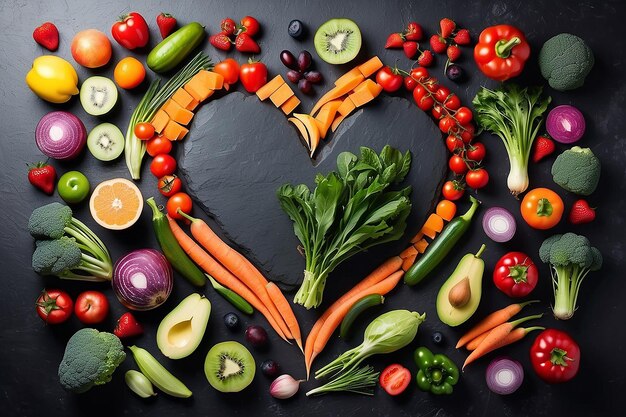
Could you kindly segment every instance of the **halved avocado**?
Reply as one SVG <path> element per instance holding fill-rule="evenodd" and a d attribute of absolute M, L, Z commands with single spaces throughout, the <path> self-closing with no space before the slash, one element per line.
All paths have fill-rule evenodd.
<path fill-rule="evenodd" d="M 205 332 L 211 311 L 211 304 L 209 300 L 203 296 L 197 293 L 193 293 L 181 301 L 168 315 L 164 317 L 159 326 L 157 332 L 157 344 L 162 353 L 166 356 L 172 359 L 178 359 L 186 357 L 193 353 L 200 343 Z"/>

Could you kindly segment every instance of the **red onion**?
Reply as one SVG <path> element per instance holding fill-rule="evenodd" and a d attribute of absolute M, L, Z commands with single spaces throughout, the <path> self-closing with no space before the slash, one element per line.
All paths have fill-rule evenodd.
<path fill-rule="evenodd" d="M 524 373 L 522 365 L 518 361 L 505 357 L 501 357 L 493 360 L 489 365 L 486 371 L 486 381 L 489 388 L 492 392 L 501 395 L 508 395 L 514 393 L 522 385 L 524 378 Z"/>
<path fill-rule="evenodd" d="M 79 118 L 69 112 L 61 111 L 54 111 L 43 116 L 36 127 L 35 135 L 36 143 L 42 153 L 51 158 L 61 160 L 68 160 L 77 157 L 83 149 L 86 143 L 87 134 L 85 126 Z"/>
<path fill-rule="evenodd" d="M 568 144 L 578 141 L 584 134 L 586 126 L 583 114 L 575 107 L 568 105 L 560 105 L 551 110 L 546 119 L 546 128 L 549 135 L 558 142 Z"/>
<path fill-rule="evenodd" d="M 166 301 L 172 291 L 173 283 L 173 274 L 171 265 L 162 253 L 153 249 L 140 249 L 129 253 L 116 263 L 112 284 L 114 290 L 120 302 L 129 309 L 138 310 L 149 310 L 157 307 Z"/>
<path fill-rule="evenodd" d="M 494 241 L 500 243 L 510 241 L 516 233 L 516 223 L 512 214 L 506 209 L 499 207 L 492 207 L 487 210 L 483 216 L 482 225 L 486 235 Z"/>

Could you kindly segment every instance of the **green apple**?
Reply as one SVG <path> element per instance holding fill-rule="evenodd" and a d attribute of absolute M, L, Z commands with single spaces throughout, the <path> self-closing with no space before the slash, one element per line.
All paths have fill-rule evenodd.
<path fill-rule="evenodd" d="M 57 187 L 58 192 L 60 196 L 65 202 L 73 204 L 83 201 L 88 195 L 90 191 L 90 183 L 85 175 L 78 171 L 69 171 L 62 175 L 59 180 Z"/>

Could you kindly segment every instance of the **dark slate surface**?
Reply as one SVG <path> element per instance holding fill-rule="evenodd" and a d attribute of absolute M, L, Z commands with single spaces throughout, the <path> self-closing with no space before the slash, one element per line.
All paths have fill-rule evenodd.
<path fill-rule="evenodd" d="M 7 0 L 0 2 L 0 70 L 0 123 L 3 132 L 0 138 L 0 215 L 1 285 L 3 297 L 0 306 L 0 405 L 4 416 L 196 416 L 200 415 L 281 416 L 574 416 L 619 415 L 625 407 L 624 361 L 626 334 L 623 329 L 626 305 L 623 301 L 625 202 L 624 134 L 626 130 L 623 23 L 626 12 L 623 1 L 576 1 L 432 0 L 424 1 L 388 0 L 382 7 L 380 1 L 191 1 L 41 1 Z M 221 395 L 210 388 L 201 371 L 205 353 L 217 342 L 231 339 L 243 341 L 243 334 L 227 332 L 220 317 L 232 309 L 208 287 L 204 292 L 213 303 L 212 318 L 203 342 L 192 356 L 178 361 L 165 360 L 155 346 L 156 327 L 163 316 L 194 288 L 178 277 L 170 300 L 158 310 L 137 314 L 147 333 L 135 342 L 151 351 L 195 392 L 192 400 L 175 400 L 162 394 L 146 402 L 136 397 L 123 385 L 123 371 L 135 367 L 130 358 L 120 367 L 109 384 L 79 396 L 63 392 L 55 375 L 67 339 L 82 326 L 75 317 L 61 327 L 46 326 L 36 317 L 32 303 L 43 286 L 63 287 L 73 296 L 88 288 L 101 288 L 111 299 L 112 314 L 99 328 L 109 331 L 124 308 L 116 301 L 110 286 L 72 283 L 36 276 L 29 267 L 33 243 L 25 228 L 31 209 L 60 198 L 44 196 L 26 182 L 25 164 L 42 158 L 32 136 L 39 117 L 52 110 L 67 109 L 76 113 L 90 129 L 101 121 L 84 113 L 77 99 L 58 107 L 37 99 L 22 81 L 34 58 L 46 52 L 31 40 L 32 29 L 47 19 L 56 22 L 62 35 L 58 54 L 72 61 L 69 50 L 70 39 L 79 30 L 95 27 L 107 33 L 116 16 L 132 9 L 142 12 L 150 22 L 153 46 L 158 36 L 153 16 L 162 11 L 172 12 L 183 23 L 198 19 L 214 34 L 221 17 L 255 15 L 263 24 L 261 56 L 273 74 L 285 72 L 277 56 L 282 49 L 312 49 L 311 35 L 302 44 L 289 38 L 285 30 L 290 19 L 300 18 L 313 30 L 329 17 L 345 16 L 354 19 L 362 29 L 364 44 L 359 61 L 377 52 L 388 65 L 397 61 L 405 69 L 410 65 L 401 52 L 382 49 L 387 36 L 415 18 L 429 35 L 436 31 L 438 19 L 448 15 L 470 28 L 474 37 L 485 26 L 502 22 L 515 24 L 525 31 L 534 52 L 519 82 L 526 85 L 543 84 L 535 56 L 544 40 L 565 30 L 585 38 L 594 51 L 597 63 L 583 88 L 565 94 L 546 89 L 556 104 L 572 104 L 580 108 L 587 120 L 587 132 L 579 145 L 591 147 L 603 164 L 601 185 L 588 201 L 599 209 L 596 223 L 575 228 L 563 222 L 554 232 L 573 230 L 586 235 L 605 255 L 605 266 L 583 283 L 579 310 L 569 322 L 558 322 L 549 316 L 551 293 L 548 268 L 540 266 L 541 281 L 534 295 L 544 301 L 527 313 L 547 312 L 540 324 L 569 331 L 580 343 L 584 358 L 578 378 L 562 386 L 549 386 L 537 379 L 528 362 L 528 351 L 534 336 L 502 352 L 523 362 L 527 379 L 519 392 L 507 398 L 490 394 L 483 381 L 487 361 L 481 360 L 464 373 L 453 397 L 433 397 L 412 387 L 400 398 L 392 398 L 379 391 L 373 399 L 340 394 L 307 400 L 302 393 L 290 401 L 278 402 L 267 395 L 269 383 L 260 373 L 249 389 L 238 395 Z M 531 230 L 521 222 L 517 201 L 506 194 L 508 164 L 500 139 L 482 134 L 488 153 L 486 164 L 492 178 L 490 186 L 478 194 L 486 207 L 498 205 L 512 210 L 518 221 L 518 233 L 512 242 L 500 246 L 488 241 L 477 221 L 448 260 L 419 288 L 398 287 L 386 300 L 385 307 L 370 311 L 356 324 L 355 337 L 345 341 L 335 338 L 319 359 L 318 367 L 362 340 L 360 335 L 368 322 L 383 310 L 411 308 L 428 315 L 413 345 L 395 354 L 367 360 L 379 369 L 393 361 L 415 370 L 410 354 L 419 345 L 433 346 L 429 337 L 434 330 L 442 331 L 449 342 L 441 349 L 460 364 L 466 355 L 453 349 L 453 342 L 474 320 L 455 330 L 438 322 L 433 301 L 442 282 L 462 256 L 487 241 L 484 293 L 476 318 L 507 304 L 509 299 L 494 289 L 490 279 L 494 263 L 505 251 L 521 249 L 535 257 L 541 240 L 552 233 Z M 133 228 L 122 232 L 106 232 L 92 221 L 85 203 L 76 207 L 74 212 L 100 235 L 116 259 L 135 248 L 156 247 L 147 210 Z M 408 239 L 379 248 L 344 265 L 327 287 L 326 305 Z M 105 165 L 87 154 L 73 163 L 54 163 L 60 174 L 73 168 L 82 170 L 94 185 L 112 177 L 129 177 L 123 159 Z M 302 171 L 294 169 L 294 178 L 310 179 L 313 172 L 293 131 L 283 125 L 284 118 L 263 103 L 248 116 L 263 126 L 266 116 L 274 118 L 289 133 L 284 143 L 294 151 L 285 156 L 286 163 L 301 157 Z M 253 352 L 258 363 L 270 357 L 280 361 L 284 370 L 299 378 L 304 374 L 300 353 L 271 335 L 271 349 L 266 353 Z M 445 83 L 468 104 L 480 85 L 496 86 L 477 72 L 468 49 L 464 48 L 461 63 L 471 76 L 467 84 Z M 107 120 L 125 129 L 131 112 L 145 90 L 145 85 L 135 92 L 121 92 L 118 106 Z M 531 185 L 553 187 L 549 160 L 530 168 Z M 327 81 L 317 89 L 324 92 L 350 65 L 335 67 L 317 62 Z M 155 193 L 155 182 L 145 164 L 139 186 L 146 197 Z M 318 313 L 296 308 L 302 328 L 307 333 Z M 254 205 L 242 208 L 242 220 L 258 219 L 258 227 L 266 224 Z M 92 74 L 112 75 L 113 63 L 100 70 L 77 68 L 81 81 Z M 206 44 L 201 47 L 217 60 L 230 55 L 241 61 L 248 57 L 235 52 L 223 55 Z M 114 43 L 114 62 L 130 53 Z M 294 238 L 289 234 L 283 237 L 267 236 L 263 245 Z M 374 116 L 383 107 L 373 104 L 360 117 Z M 438 58 L 433 73 L 442 78 L 443 59 Z M 558 189 L 569 207 L 576 197 Z M 261 165 L 263 161 L 243 152 L 240 156 Z M 194 126 L 188 139 L 195 141 L 200 133 Z M 265 324 L 263 319 L 255 316 L 245 323 Z M 300 96 L 308 110 L 314 100 Z M 361 144 L 346 131 L 345 140 Z M 294 266 L 293 277 L 301 274 L 301 265 Z M 175 150 L 180 160 L 184 159 L 181 145 Z M 145 60 L 145 50 L 131 53 Z M 208 117 L 209 105 L 198 118 Z M 415 118 L 424 117 L 414 108 Z"/>

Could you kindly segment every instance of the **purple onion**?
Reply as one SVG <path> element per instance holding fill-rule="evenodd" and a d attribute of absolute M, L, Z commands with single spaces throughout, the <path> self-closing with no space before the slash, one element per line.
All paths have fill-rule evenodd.
<path fill-rule="evenodd" d="M 148 310 L 153 309 L 164 303 L 170 295 L 173 285 L 173 272 L 170 264 L 162 253 L 153 249 L 140 249 L 129 253 L 117 261 L 112 281 L 112 286 L 120 302 L 129 309 L 136 310 Z"/>
<path fill-rule="evenodd" d="M 546 119 L 546 128 L 549 135 L 558 142 L 568 144 L 578 141 L 584 134 L 586 127 L 584 116 L 577 108 L 569 105 L 560 105 L 551 110 Z"/>
<path fill-rule="evenodd" d="M 35 135 L 36 143 L 42 153 L 51 158 L 61 160 L 68 160 L 77 157 L 83 149 L 86 143 L 87 134 L 85 126 L 79 118 L 69 112 L 61 111 L 54 111 L 43 116 L 36 127 Z"/>
<path fill-rule="evenodd" d="M 508 395 L 513 393 L 522 385 L 524 378 L 524 373 L 522 365 L 518 361 L 505 357 L 500 357 L 493 360 L 489 365 L 486 371 L 486 382 L 490 390 L 495 393 L 501 395 Z"/>
<path fill-rule="evenodd" d="M 490 207 L 484 214 L 482 224 L 485 233 L 489 238 L 495 242 L 501 243 L 510 241 L 516 233 L 516 221 L 512 214 L 507 210 L 501 207 Z"/>

